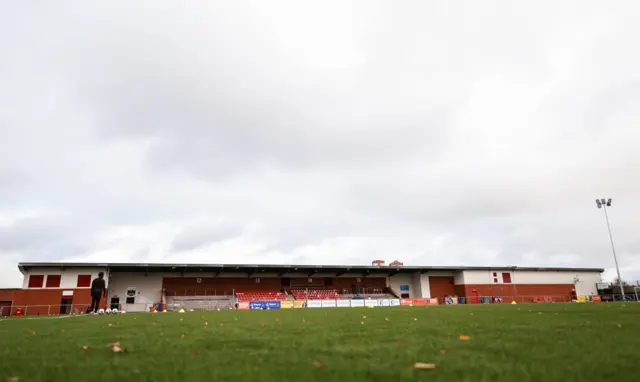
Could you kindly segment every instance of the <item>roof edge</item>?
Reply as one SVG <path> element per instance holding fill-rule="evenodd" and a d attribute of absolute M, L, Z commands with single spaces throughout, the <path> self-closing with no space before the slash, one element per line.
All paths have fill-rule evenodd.
<path fill-rule="evenodd" d="M 314 270 L 320 273 L 323 269 L 330 270 L 343 270 L 347 271 L 351 270 L 355 271 L 362 270 L 403 270 L 404 272 L 417 271 L 431 271 L 444 270 L 453 271 L 476 270 L 552 271 L 595 272 L 603 273 L 605 268 L 574 267 L 551 267 L 511 266 L 409 266 L 395 267 L 391 266 L 349 265 L 305 265 L 275 264 L 185 264 L 159 263 L 89 263 L 67 262 L 19 262 L 18 267 L 23 274 L 28 268 L 43 267 L 41 268 L 54 267 L 67 267 L 71 268 L 92 267 L 99 267 L 110 268 L 114 270 L 118 268 L 147 268 L 151 267 L 158 268 L 187 269 L 185 268 L 219 268 L 240 270 L 261 268 L 259 269 L 298 270 Z"/>

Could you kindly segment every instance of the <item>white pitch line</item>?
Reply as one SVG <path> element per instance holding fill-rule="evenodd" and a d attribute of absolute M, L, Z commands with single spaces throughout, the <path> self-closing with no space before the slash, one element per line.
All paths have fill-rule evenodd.
<path fill-rule="evenodd" d="M 84 315 L 72 315 L 50 316 L 41 316 L 19 317 L 11 318 L 0 320 L 0 322 L 16 321 L 21 320 L 35 320 L 56 319 L 61 319 L 75 317 L 79 317 L 90 316 L 92 315 L 86 314 Z"/>

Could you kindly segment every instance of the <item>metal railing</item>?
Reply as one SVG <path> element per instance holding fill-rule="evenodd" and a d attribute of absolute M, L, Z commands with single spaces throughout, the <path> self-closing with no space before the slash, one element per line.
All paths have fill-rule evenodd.
<path fill-rule="evenodd" d="M 439 304 L 450 304 L 454 302 L 458 304 L 509 304 L 514 302 L 518 304 L 537 303 L 565 303 L 576 301 L 576 298 L 569 296 L 550 296 L 539 295 L 535 296 L 452 296 L 436 297 Z M 22 305 L 0 306 L 0 316 L 42 316 L 75 315 L 87 314 L 90 304 L 78 304 L 58 305 L 53 304 L 49 305 Z M 225 300 L 208 299 L 210 300 L 193 300 L 173 301 L 165 305 L 168 311 L 176 311 L 181 309 L 190 310 L 225 310 L 234 308 L 233 299 Z M 584 302 L 594 302 L 594 297 L 599 297 L 600 302 L 604 303 L 623 302 L 640 302 L 639 294 L 626 294 L 623 301 L 622 294 L 606 294 L 597 296 L 584 296 Z M 120 304 L 118 310 L 129 312 L 150 312 L 157 303 L 137 303 L 133 304 Z M 372 300 L 365 297 L 360 300 Z"/>
<path fill-rule="evenodd" d="M 336 289 L 337 292 L 342 295 L 357 295 L 362 297 L 366 297 L 369 295 L 374 295 L 391 294 L 391 292 L 388 292 L 388 288 L 378 287 L 373 287 L 369 288 L 356 288 L 355 290 L 352 288 L 346 288 Z M 332 289 L 331 287 L 326 289 Z"/>
<path fill-rule="evenodd" d="M 502 304 L 515 302 L 520 303 L 566 303 L 575 301 L 579 301 L 579 296 L 555 295 L 537 295 L 533 296 L 521 295 L 519 296 L 445 296 L 439 298 L 441 304 L 446 302 L 447 297 L 452 297 L 456 299 L 458 304 L 491 304 L 502 303 Z M 625 295 L 624 301 L 622 294 L 604 294 L 602 295 L 592 295 L 582 296 L 586 302 L 595 302 L 594 297 L 598 297 L 602 302 L 640 301 L 639 295 Z"/>
<path fill-rule="evenodd" d="M 22 305 L 0 306 L 0 316 L 47 316 L 70 315 L 79 315 L 86 314 L 89 310 L 90 304 L 52 304 L 48 305 Z M 157 304 L 145 303 L 137 303 L 135 304 L 120 304 L 118 310 L 128 312 L 146 312 L 150 311 L 152 306 Z"/>
<path fill-rule="evenodd" d="M 233 296 L 235 290 L 227 288 L 187 288 L 178 290 L 168 291 L 167 292 L 165 287 L 165 296 L 175 297 L 184 296 Z"/>

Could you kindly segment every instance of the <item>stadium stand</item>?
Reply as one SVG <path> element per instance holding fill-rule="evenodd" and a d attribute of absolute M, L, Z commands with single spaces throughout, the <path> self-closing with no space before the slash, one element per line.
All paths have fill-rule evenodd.
<path fill-rule="evenodd" d="M 166 299 L 167 310 L 178 310 L 182 309 L 189 310 L 214 310 L 219 309 L 223 310 L 230 309 L 234 306 L 233 298 L 229 296 L 167 296 Z"/>
<path fill-rule="evenodd" d="M 277 291 L 236 291 L 236 296 L 240 302 L 261 301 L 279 301 L 287 299 L 287 294 Z"/>
<path fill-rule="evenodd" d="M 341 299 L 340 295 L 338 294 L 336 290 L 313 290 L 315 289 L 308 290 L 294 289 L 290 292 L 296 300 L 330 300 Z"/>
<path fill-rule="evenodd" d="M 374 299 L 393 299 L 398 298 L 394 295 L 389 293 L 372 293 L 370 294 L 364 294 L 360 295 L 360 294 L 357 295 L 359 298 Z M 342 294 L 341 293 L 340 298 L 345 299 L 352 299 L 357 298 L 355 294 Z"/>

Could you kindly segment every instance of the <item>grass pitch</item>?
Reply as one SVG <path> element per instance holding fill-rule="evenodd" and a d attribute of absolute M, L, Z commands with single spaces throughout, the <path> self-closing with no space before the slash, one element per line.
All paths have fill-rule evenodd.
<path fill-rule="evenodd" d="M 635 380 L 638 376 L 637 361 L 640 356 L 640 303 L 603 304 L 484 305 L 376 308 L 292 309 L 288 310 L 129 314 L 113 316 L 75 316 L 57 319 L 46 317 L 36 319 L 12 318 L 0 321 L 0 372 L 6 381 L 279 381 L 438 381 L 582 381 Z M 414 370 L 416 361 L 435 365 L 434 369 Z M 113 352 L 113 342 L 119 342 L 124 352 Z"/>

